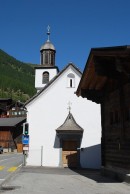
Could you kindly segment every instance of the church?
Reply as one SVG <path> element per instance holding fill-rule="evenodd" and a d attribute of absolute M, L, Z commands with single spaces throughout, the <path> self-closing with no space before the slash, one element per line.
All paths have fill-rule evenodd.
<path fill-rule="evenodd" d="M 53 167 L 69 167 L 92 168 L 99 169 L 101 166 L 101 126 L 100 109 L 100 105 L 92 102 L 81 97 L 77 97 L 75 93 L 76 91 L 82 75 L 81 71 L 72 63 L 67 64 L 63 70 L 59 72 L 59 70 L 55 63 L 56 50 L 54 46 L 50 40 L 50 30 L 48 27 L 47 36 L 47 41 L 41 46 L 40 51 L 40 65 L 35 66 L 35 88 L 37 89 L 37 93 L 28 101 L 24 104 L 27 110 L 27 121 L 29 125 L 29 150 L 27 158 L 26 165 L 40 166 Z"/>

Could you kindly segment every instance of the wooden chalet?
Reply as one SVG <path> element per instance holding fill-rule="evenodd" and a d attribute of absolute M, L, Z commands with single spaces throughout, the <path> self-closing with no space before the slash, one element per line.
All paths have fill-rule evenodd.
<path fill-rule="evenodd" d="M 130 173 L 130 46 L 120 46 L 116 47 L 100 48 L 95 48 L 91 49 L 80 83 L 76 92 L 77 96 L 81 96 L 90 100 L 96 103 L 101 103 L 101 113 L 102 135 L 101 141 L 102 151 L 102 164 L 104 172 L 111 173 L 115 175 L 121 179 L 128 178 Z"/>
<path fill-rule="evenodd" d="M 23 127 L 23 123 L 27 122 L 25 117 L 16 117 L 14 118 L 0 118 L 0 145 L 4 147 L 4 148 L 11 149 L 12 152 L 14 149 L 18 149 L 19 151 L 19 146 L 20 148 L 21 146 L 20 151 L 22 151 L 22 141 Z"/>
<path fill-rule="evenodd" d="M 15 117 L 26 117 L 26 112 L 27 112 L 24 107 L 24 103 L 23 103 L 19 101 L 15 101 L 10 98 L 0 98 L 0 118 Z"/>
<path fill-rule="evenodd" d="M 0 145 L 9 150 L 11 149 L 12 150 L 17 149 L 18 153 L 22 151 L 22 138 L 23 128 L 22 126 L 25 121 L 26 123 L 26 114 L 27 112 L 24 107 L 24 104 L 19 101 L 15 101 L 10 98 L 0 98 Z"/>
<path fill-rule="evenodd" d="M 11 98 L 0 98 L 0 118 L 4 118 L 7 117 L 8 108 L 12 103 L 13 102 Z"/>

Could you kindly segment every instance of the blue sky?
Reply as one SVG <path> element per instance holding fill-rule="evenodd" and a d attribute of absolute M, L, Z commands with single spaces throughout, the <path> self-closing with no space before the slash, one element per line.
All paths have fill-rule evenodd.
<path fill-rule="evenodd" d="M 40 48 L 42 44 L 44 44 L 47 39 L 46 33 L 48 24 L 50 25 L 51 29 L 51 33 L 50 40 L 54 45 L 56 49 L 56 64 L 60 70 L 64 68 L 69 62 L 72 62 L 83 71 L 91 48 L 100 47 L 116 46 L 125 45 L 130 45 L 130 0 L 0 0 L 0 48 L 20 61 L 32 63 L 36 64 L 40 64 Z"/>

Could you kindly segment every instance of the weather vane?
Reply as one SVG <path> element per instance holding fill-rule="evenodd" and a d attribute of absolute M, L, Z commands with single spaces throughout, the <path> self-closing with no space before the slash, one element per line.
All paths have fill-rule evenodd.
<path fill-rule="evenodd" d="M 49 42 L 50 34 L 50 26 L 48 25 L 47 30 L 48 40 Z"/>

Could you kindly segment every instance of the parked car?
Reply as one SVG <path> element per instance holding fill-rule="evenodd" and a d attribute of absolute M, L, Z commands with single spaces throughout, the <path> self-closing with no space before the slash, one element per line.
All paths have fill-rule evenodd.
<path fill-rule="evenodd" d="M 0 146 L 0 154 L 3 154 L 3 148 L 4 147 Z"/>

